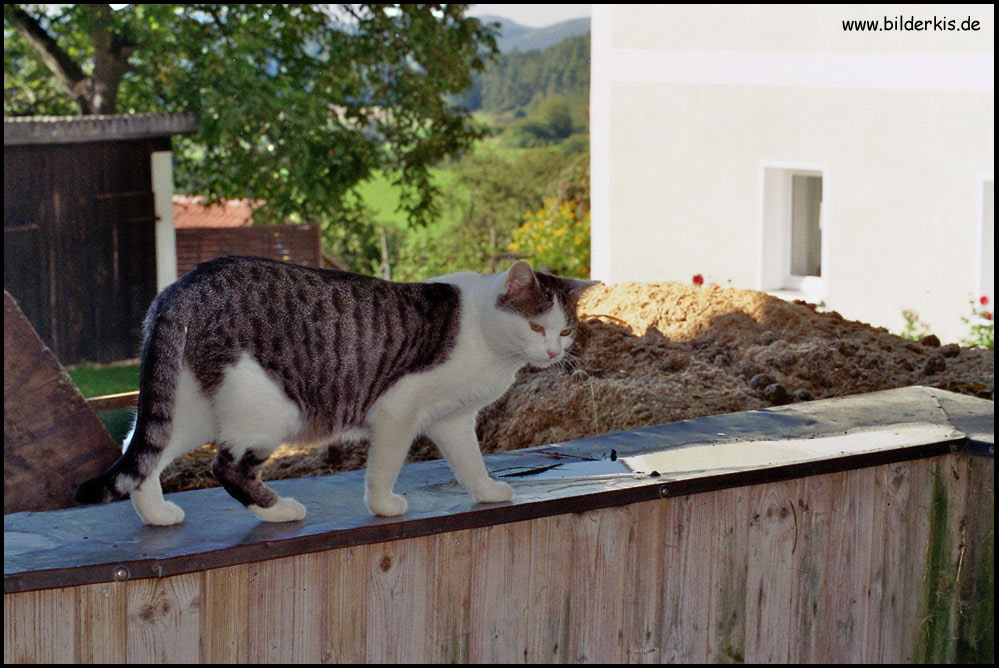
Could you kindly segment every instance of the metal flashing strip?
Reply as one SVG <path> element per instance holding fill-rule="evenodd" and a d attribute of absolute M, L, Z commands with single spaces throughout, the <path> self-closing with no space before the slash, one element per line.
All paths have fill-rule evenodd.
<path fill-rule="evenodd" d="M 459 487 L 444 460 L 406 465 L 395 488 L 409 500 L 409 513 L 399 518 L 371 518 L 363 504 L 363 471 L 270 482 L 279 494 L 299 499 L 309 510 L 304 521 L 275 524 L 261 522 L 218 487 L 169 495 L 188 512 L 182 525 L 163 528 L 144 527 L 127 501 L 58 511 L 10 514 L 4 517 L 4 593 L 132 579 L 161 577 L 323 550 L 433 534 L 859 468 L 964 451 L 992 453 L 994 415 L 992 402 L 925 387 L 913 387 L 746 412 L 708 417 L 485 456 L 488 469 L 514 486 L 517 495 L 511 503 L 477 504 Z M 699 447 L 718 454 L 708 466 L 668 470 L 664 462 L 676 452 L 689 456 Z M 738 448 L 758 450 L 764 456 L 756 462 Z M 773 458 L 775 448 L 790 456 Z"/>

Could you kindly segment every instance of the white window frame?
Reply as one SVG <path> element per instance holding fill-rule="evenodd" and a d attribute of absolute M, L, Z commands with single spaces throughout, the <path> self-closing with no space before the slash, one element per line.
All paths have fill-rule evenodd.
<path fill-rule="evenodd" d="M 828 169 L 823 164 L 783 161 L 762 161 L 760 165 L 758 227 L 757 278 L 757 289 L 786 298 L 803 299 L 822 304 L 827 297 L 829 211 Z M 791 273 L 791 221 L 792 179 L 793 175 L 816 176 L 822 179 L 823 197 L 820 228 L 822 233 L 821 254 L 821 276 L 796 276 Z"/>

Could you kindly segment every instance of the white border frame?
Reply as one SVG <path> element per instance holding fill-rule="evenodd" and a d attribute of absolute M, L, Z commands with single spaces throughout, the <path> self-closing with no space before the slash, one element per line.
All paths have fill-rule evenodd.
<path fill-rule="evenodd" d="M 974 269 L 973 283 L 975 291 L 973 298 L 977 302 L 978 298 L 985 294 L 990 300 L 994 300 L 994 285 L 988 290 L 984 284 L 983 278 L 985 263 L 985 252 L 987 247 L 984 240 L 985 232 L 985 184 L 990 181 L 993 185 L 993 239 L 994 237 L 994 172 L 979 173 L 976 185 L 975 228 L 975 234 L 973 245 L 975 256 L 972 265 Z M 994 246 L 993 248 L 993 277 L 994 275 Z M 990 306 L 989 311 L 994 310 L 994 306 Z"/>

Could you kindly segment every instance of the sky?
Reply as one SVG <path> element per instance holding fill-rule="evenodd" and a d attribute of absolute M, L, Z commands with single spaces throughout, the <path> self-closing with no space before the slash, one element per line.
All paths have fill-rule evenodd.
<path fill-rule="evenodd" d="M 465 14 L 471 16 L 493 15 L 509 19 L 524 26 L 535 27 L 543 27 L 574 18 L 589 17 L 591 13 L 589 4 L 474 4 Z"/>

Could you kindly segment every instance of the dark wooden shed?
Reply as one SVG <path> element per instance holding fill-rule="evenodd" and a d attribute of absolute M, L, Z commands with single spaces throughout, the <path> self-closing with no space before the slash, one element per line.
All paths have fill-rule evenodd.
<path fill-rule="evenodd" d="M 16 300 L 39 335 L 65 365 L 83 361 L 107 362 L 137 356 L 142 316 L 157 292 L 157 198 L 171 200 L 172 175 L 157 175 L 153 155 L 171 151 L 171 135 L 192 133 L 197 119 L 191 114 L 4 119 L 4 287 Z M 172 229 L 167 244 L 173 246 Z"/>

